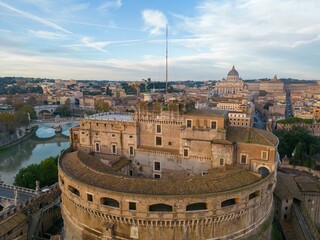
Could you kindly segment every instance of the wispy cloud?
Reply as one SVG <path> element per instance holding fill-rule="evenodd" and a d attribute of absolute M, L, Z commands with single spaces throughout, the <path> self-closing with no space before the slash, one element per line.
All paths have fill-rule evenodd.
<path fill-rule="evenodd" d="M 36 37 L 45 39 L 50 40 L 63 40 L 68 38 L 68 35 L 62 33 L 56 32 L 43 31 L 39 31 L 29 30 L 29 31 L 32 35 Z"/>
<path fill-rule="evenodd" d="M 100 10 L 107 10 L 111 8 L 120 8 L 122 5 L 122 0 L 110 0 L 106 1 L 101 5 L 97 8 Z"/>
<path fill-rule="evenodd" d="M 85 10 L 89 8 L 90 4 L 88 1 L 87 3 L 83 3 L 73 4 L 69 5 L 64 8 L 63 8 L 62 12 L 65 14 L 70 14 L 81 11 Z"/>
<path fill-rule="evenodd" d="M 32 20 L 47 26 L 59 31 L 63 32 L 67 34 L 74 35 L 73 33 L 62 27 L 58 25 L 53 22 L 47 20 L 38 16 L 32 14 L 21 10 L 11 6 L 12 5 L 9 5 L 0 1 L 0 7 L 2 7 L 12 11 L 24 17 Z"/>
<path fill-rule="evenodd" d="M 106 52 L 107 51 L 103 48 L 110 44 L 109 42 L 101 41 L 94 41 L 94 39 L 90 37 L 81 37 L 78 41 L 80 42 L 78 43 L 66 45 L 63 46 L 66 47 L 77 50 L 81 50 L 85 47 L 88 48 L 92 48 L 102 52 Z"/>
<path fill-rule="evenodd" d="M 105 46 L 106 47 L 110 45 L 129 45 L 146 42 L 148 41 L 144 39 L 129 40 L 119 41 L 94 41 L 94 39 L 89 37 L 83 37 L 80 39 L 80 43 L 74 44 L 65 45 L 64 47 L 66 47 L 74 49 L 80 49 L 84 47 L 97 49 L 98 50 L 102 52 L 106 52 Z"/>
<path fill-rule="evenodd" d="M 153 35 L 161 35 L 166 27 L 167 23 L 168 22 L 166 17 L 163 12 L 162 12 L 158 10 L 147 9 L 142 11 L 142 16 L 144 21 L 145 29 L 146 30 L 150 31 L 150 34 Z"/>

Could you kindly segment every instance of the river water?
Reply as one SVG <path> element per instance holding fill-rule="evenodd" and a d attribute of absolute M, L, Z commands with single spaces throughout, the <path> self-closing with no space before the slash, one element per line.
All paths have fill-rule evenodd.
<path fill-rule="evenodd" d="M 53 128 L 44 125 L 40 125 L 37 131 L 31 138 L 8 149 L 0 151 L 0 179 L 6 183 L 13 184 L 15 175 L 16 175 L 20 168 L 22 168 L 34 163 L 38 163 L 42 160 L 48 157 L 53 156 L 57 156 L 64 149 L 69 148 L 69 140 L 67 136 L 69 135 L 69 128 L 77 124 L 75 123 L 69 123 L 62 126 L 62 134 L 58 134 L 56 135 Z"/>

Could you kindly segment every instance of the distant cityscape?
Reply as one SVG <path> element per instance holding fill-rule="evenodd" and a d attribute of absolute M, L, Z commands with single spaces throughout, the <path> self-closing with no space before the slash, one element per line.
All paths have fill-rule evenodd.
<path fill-rule="evenodd" d="M 150 79 L 137 81 L 88 81 L 5 77 L 0 79 L 0 126 L 1 134 L 0 147 L 0 158 L 3 163 L 10 161 L 1 156 L 11 149 L 18 149 L 21 143 L 33 140 L 32 144 L 39 142 L 65 142 L 69 144 L 57 160 L 59 176 L 53 176 L 49 183 L 38 173 L 28 180 L 26 175 L 16 174 L 15 183 L 0 181 L 0 209 L 1 239 L 151 239 L 166 239 L 169 235 L 176 239 L 318 239 L 320 222 L 320 81 L 273 78 L 256 80 L 243 80 L 234 65 L 220 81 L 169 81 L 168 89 L 165 82 L 154 82 Z M 39 130 L 46 124 L 46 131 L 52 130 L 53 134 L 42 139 Z M 66 134 L 64 123 L 77 122 L 70 129 Z M 52 157 L 44 154 L 44 158 Z"/>

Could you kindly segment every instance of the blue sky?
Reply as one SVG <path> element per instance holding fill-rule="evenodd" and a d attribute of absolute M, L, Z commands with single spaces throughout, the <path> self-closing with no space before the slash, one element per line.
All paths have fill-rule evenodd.
<path fill-rule="evenodd" d="M 280 77 L 289 77 L 303 79 L 320 79 L 320 18 L 318 14 L 320 7 L 320 0 L 230 0 L 176 1 L 170 0 L 91 0 L 0 0 L 0 76 L 13 76 L 42 77 L 62 79 L 80 79 L 139 80 L 150 77 L 155 81 L 162 81 L 165 77 L 165 26 L 169 24 L 169 80 L 218 80 L 224 77 L 234 64 L 243 79 L 273 77 L 275 73 Z"/>

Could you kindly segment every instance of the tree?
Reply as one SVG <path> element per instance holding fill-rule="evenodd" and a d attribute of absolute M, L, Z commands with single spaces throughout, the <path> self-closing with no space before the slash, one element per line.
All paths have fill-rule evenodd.
<path fill-rule="evenodd" d="M 112 90 L 109 89 L 111 88 L 107 87 L 105 93 L 107 96 L 112 96 Z"/>
<path fill-rule="evenodd" d="M 27 104 L 31 106 L 36 106 L 37 105 L 37 101 L 35 97 L 34 96 L 30 96 L 28 100 L 27 99 Z"/>
<path fill-rule="evenodd" d="M 15 177 L 14 185 L 28 188 L 35 189 L 36 181 L 40 181 L 40 187 L 49 186 L 57 182 L 58 180 L 58 174 L 57 161 L 58 157 L 50 157 L 43 160 L 38 164 L 32 164 L 24 168 L 21 168 Z"/>
<path fill-rule="evenodd" d="M 28 114 L 29 113 L 31 119 L 35 119 L 37 118 L 36 113 L 36 112 L 33 107 L 28 105 L 24 105 L 19 111 L 20 111 L 24 112 Z"/>
<path fill-rule="evenodd" d="M 70 102 L 71 102 L 69 98 L 68 98 L 62 106 L 60 105 L 60 106 L 56 108 L 55 113 L 56 114 L 58 114 L 62 116 L 71 116 Z M 58 103 L 60 104 L 60 102 Z"/>
<path fill-rule="evenodd" d="M 105 112 L 109 111 L 109 104 L 102 99 L 97 99 L 99 100 L 95 101 L 94 108 L 97 112 Z"/>
<path fill-rule="evenodd" d="M 267 94 L 268 93 L 264 90 L 259 90 L 259 96 L 266 96 Z"/>
<path fill-rule="evenodd" d="M 25 103 L 20 101 L 19 102 L 13 103 L 13 105 L 12 106 L 15 111 L 19 111 L 20 109 L 24 107 Z"/>
<path fill-rule="evenodd" d="M 263 107 L 263 109 L 269 110 L 269 107 L 274 105 L 274 104 L 270 102 L 266 102 L 266 103 Z"/>
<path fill-rule="evenodd" d="M 16 115 L 11 113 L 5 112 L 0 114 L 0 123 L 5 129 L 5 131 L 9 131 L 12 134 L 16 129 L 18 125 L 17 119 Z"/>

